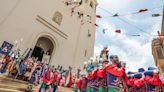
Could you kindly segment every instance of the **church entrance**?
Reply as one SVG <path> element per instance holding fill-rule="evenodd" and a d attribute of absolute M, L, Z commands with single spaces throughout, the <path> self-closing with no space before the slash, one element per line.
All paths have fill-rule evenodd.
<path fill-rule="evenodd" d="M 37 42 L 31 56 L 37 58 L 38 58 L 39 61 L 44 62 L 48 64 L 49 64 L 49 62 L 51 58 L 51 57 L 54 47 L 53 43 L 49 38 L 45 37 L 40 37 Z"/>

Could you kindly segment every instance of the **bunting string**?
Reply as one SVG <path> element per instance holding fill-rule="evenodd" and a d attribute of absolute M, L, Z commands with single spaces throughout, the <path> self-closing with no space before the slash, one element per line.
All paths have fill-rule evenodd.
<path fill-rule="evenodd" d="M 139 31 L 140 31 L 148 35 L 149 36 L 155 36 L 151 34 L 150 33 L 145 31 L 141 28 L 136 25 L 133 24 L 128 22 L 128 21 L 125 20 L 119 17 L 117 17 L 117 19 L 129 25 L 130 25 L 135 28 Z M 112 13 L 107 10 L 103 8 L 99 7 L 101 9 L 109 14 L 110 15 L 114 15 Z"/>
<path fill-rule="evenodd" d="M 104 16 L 98 15 L 94 16 L 98 19 L 110 17 L 116 18 L 121 21 L 135 28 L 139 31 L 144 33 L 145 34 L 149 36 L 158 36 L 156 35 L 152 35 L 152 34 L 148 32 L 143 30 L 143 29 L 138 26 L 127 21 L 119 17 L 123 16 L 122 17 L 130 15 L 134 15 L 143 13 L 152 11 L 158 9 L 160 9 L 164 6 L 160 6 L 158 7 L 153 8 L 147 9 L 149 8 L 141 9 L 140 9 L 134 12 L 126 14 L 121 14 L 117 13 L 113 14 L 107 10 L 101 7 L 97 7 L 100 9 L 104 11 L 110 15 L 108 16 Z M 88 23 L 92 24 L 97 27 L 102 28 L 102 32 L 105 34 L 108 30 L 102 27 L 95 23 L 92 23 L 91 19 L 92 21 L 92 19 L 91 15 L 87 14 L 84 13 L 77 9 L 80 9 L 76 7 L 79 7 L 81 5 L 83 0 L 81 0 L 78 2 L 75 0 L 65 0 L 64 3 L 65 5 L 70 6 L 71 6 L 71 16 L 77 15 L 78 18 L 82 20 L 80 20 L 82 26 L 83 25 L 86 23 Z M 154 17 L 158 17 L 163 15 L 159 13 L 155 13 L 150 16 Z M 139 34 L 127 34 L 127 33 L 124 35 L 133 36 L 142 36 Z M 120 29 L 116 29 L 115 32 L 121 34 L 122 34 L 121 30 Z"/>
<path fill-rule="evenodd" d="M 101 15 L 101 18 L 104 18 L 113 17 L 113 18 L 122 16 L 126 17 L 125 16 L 133 15 L 140 14 L 147 12 L 153 11 L 157 9 L 163 9 L 163 6 L 158 6 L 160 7 L 157 7 L 149 9 L 145 8 L 146 9 L 141 9 L 137 11 L 130 13 L 126 14 L 122 14 L 122 15 L 118 13 L 116 13 L 110 16 L 104 16 L 102 17 Z M 162 16 L 162 14 L 152 14 L 152 17 L 155 17 Z M 100 6 L 99 8 L 103 10 Z"/>

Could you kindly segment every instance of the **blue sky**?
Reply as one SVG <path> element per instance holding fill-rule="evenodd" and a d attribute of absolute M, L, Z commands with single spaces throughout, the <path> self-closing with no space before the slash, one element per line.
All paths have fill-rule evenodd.
<path fill-rule="evenodd" d="M 101 27 L 97 27 L 96 31 L 95 54 L 96 55 L 98 55 L 103 47 L 107 45 L 110 50 L 109 54 L 115 54 L 119 56 L 120 60 L 126 62 L 127 64 L 127 70 L 130 70 L 135 71 L 139 68 L 142 67 L 146 68 L 150 66 L 155 66 L 154 64 L 154 60 L 152 55 L 151 46 L 151 42 L 154 37 L 156 37 L 152 35 L 157 35 L 157 31 L 160 31 L 161 29 L 162 17 L 152 17 L 151 15 L 155 13 L 159 13 L 162 14 L 163 8 L 160 6 L 163 6 L 163 0 L 98 0 L 97 15 L 101 15 L 102 17 L 101 19 L 97 19 L 96 23 Z M 135 25 L 142 29 L 144 32 L 140 31 L 135 27 L 126 23 L 125 23 L 117 18 L 109 17 L 107 16 L 111 16 L 110 14 L 99 8 L 103 8 L 105 9 L 113 14 L 117 13 L 121 15 L 125 15 L 127 16 L 120 16 L 120 18 L 125 20 L 131 24 Z M 141 9 L 145 9 L 146 8 L 150 9 L 155 8 L 157 9 L 139 14 L 132 15 L 126 15 L 128 14 L 134 12 L 135 12 Z M 137 37 L 126 35 L 129 34 L 139 34 L 142 36 Z M 121 29 L 121 34 L 114 33 L 116 29 Z M 106 33 L 104 35 L 102 31 L 103 28 L 107 29 Z M 156 8 L 156 7 L 160 7 L 161 8 Z"/>

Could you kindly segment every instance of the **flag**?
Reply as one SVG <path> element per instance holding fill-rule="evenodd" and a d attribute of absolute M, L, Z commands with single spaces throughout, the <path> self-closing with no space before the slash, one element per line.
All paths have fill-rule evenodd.
<path fill-rule="evenodd" d="M 99 27 L 97 26 L 99 25 L 95 24 L 96 27 Z"/>
<path fill-rule="evenodd" d="M 162 39 L 164 38 L 164 35 L 159 35 L 159 38 Z"/>
<path fill-rule="evenodd" d="M 98 15 L 95 16 L 98 18 L 102 18 L 102 16 Z"/>
<path fill-rule="evenodd" d="M 161 16 L 161 14 L 152 14 L 152 17 L 157 17 Z"/>
<path fill-rule="evenodd" d="M 105 35 L 107 29 L 104 29 L 102 30 Z"/>
<path fill-rule="evenodd" d="M 84 1 L 80 0 L 79 5 L 82 5 L 83 2 Z"/>
<path fill-rule="evenodd" d="M 24 57 L 24 61 L 26 61 L 30 55 L 30 54 L 32 50 L 32 48 L 30 48 L 26 56 Z"/>
<path fill-rule="evenodd" d="M 148 11 L 148 9 L 141 9 L 138 11 L 139 13 Z"/>
<path fill-rule="evenodd" d="M 112 16 L 113 17 L 118 17 L 119 15 L 117 13 Z"/>
<path fill-rule="evenodd" d="M 69 70 L 66 80 L 66 86 L 70 88 L 72 84 L 72 74 L 71 70 Z"/>
<path fill-rule="evenodd" d="M 134 36 L 141 36 L 139 35 L 131 35 Z"/>
<path fill-rule="evenodd" d="M 117 33 L 121 33 L 121 30 L 120 29 L 116 29 L 115 32 Z"/>

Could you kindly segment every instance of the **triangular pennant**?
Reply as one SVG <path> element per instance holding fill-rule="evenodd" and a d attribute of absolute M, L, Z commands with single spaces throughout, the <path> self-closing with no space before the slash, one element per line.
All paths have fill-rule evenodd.
<path fill-rule="evenodd" d="M 99 25 L 95 24 L 96 27 L 99 27 L 97 26 Z"/>
<path fill-rule="evenodd" d="M 96 15 L 96 18 L 102 18 L 102 16 L 98 15 Z"/>
<path fill-rule="evenodd" d="M 118 17 L 119 15 L 117 13 L 112 16 L 113 17 Z"/>
<path fill-rule="evenodd" d="M 121 33 L 121 30 L 120 29 L 116 29 L 115 32 L 117 33 Z"/>
<path fill-rule="evenodd" d="M 161 14 L 152 14 L 152 17 L 157 17 L 161 16 Z"/>

